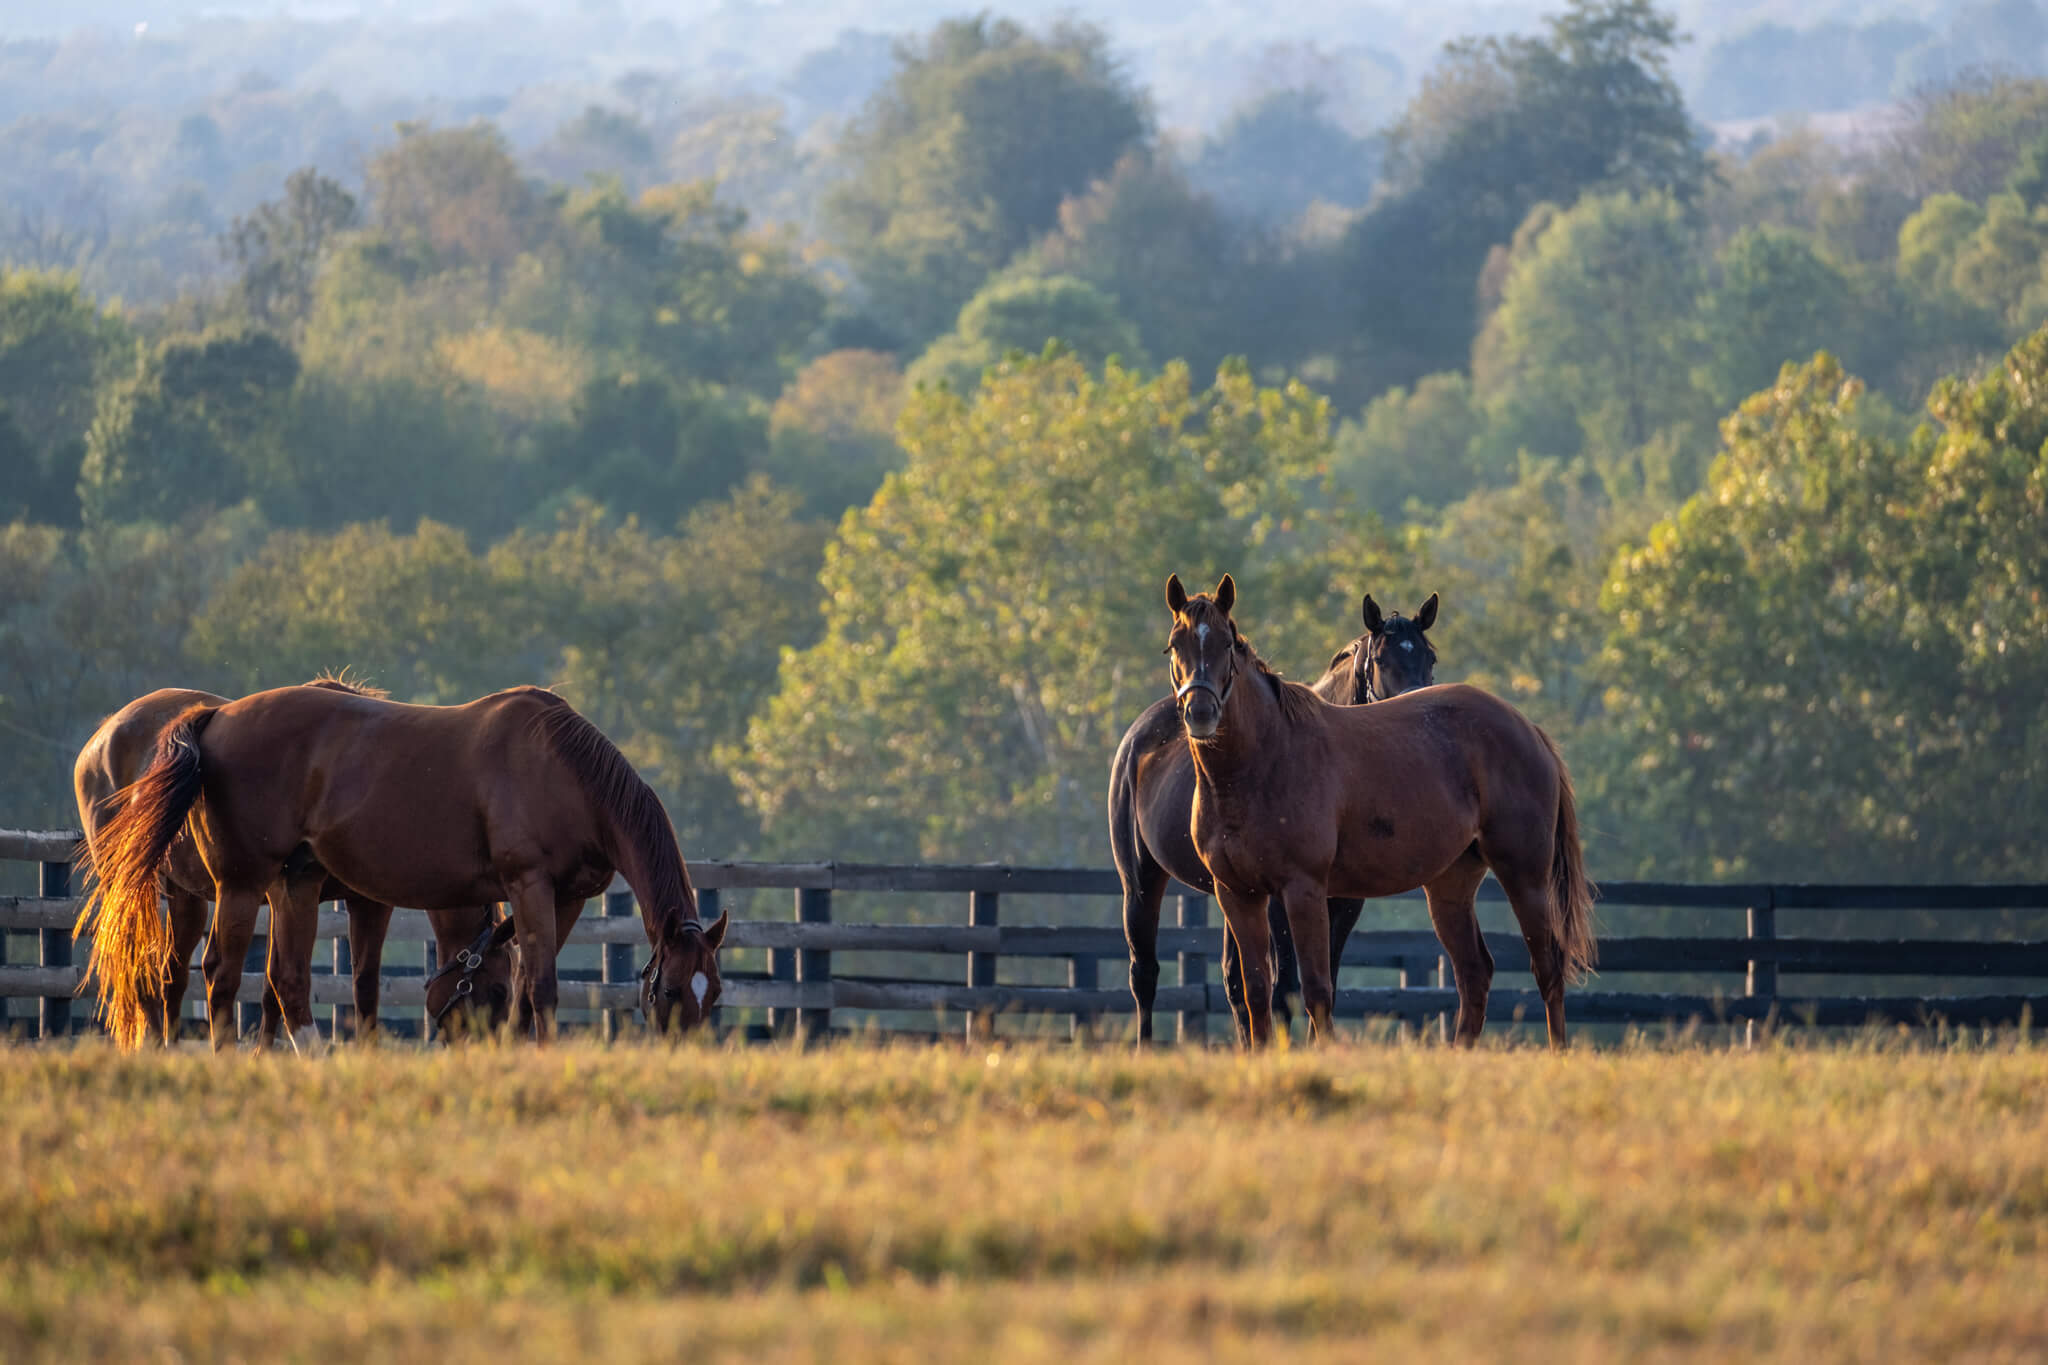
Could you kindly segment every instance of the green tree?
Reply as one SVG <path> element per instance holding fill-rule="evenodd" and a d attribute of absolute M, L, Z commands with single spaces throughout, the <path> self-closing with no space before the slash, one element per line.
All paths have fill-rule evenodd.
<path fill-rule="evenodd" d="M 498 129 L 482 122 L 455 129 L 434 129 L 422 123 L 400 123 L 398 140 L 372 158 L 365 169 L 374 226 L 400 249 L 421 254 L 438 266 L 471 265 L 499 277 L 523 254 L 537 247 L 554 228 L 555 218 L 540 190 L 522 173 Z"/>
<path fill-rule="evenodd" d="M 299 369 L 293 352 L 268 332 L 225 331 L 199 337 L 175 337 L 140 355 L 134 373 L 104 390 L 88 436 L 78 492 L 87 523 L 102 525 L 133 520 L 174 521 L 195 510 L 237 504 L 251 489 L 251 468 L 265 462 L 276 445 L 285 404 Z"/>
<path fill-rule="evenodd" d="M 1039 239 L 1016 267 L 1030 274 L 1074 276 L 1117 300 L 1117 310 L 1134 324 L 1146 351 L 1156 359 L 1184 359 L 1195 372 L 1209 373 L 1229 354 L 1249 354 L 1261 363 L 1302 353 L 1299 311 L 1274 305 L 1272 282 L 1242 235 L 1227 222 L 1209 197 L 1196 191 L 1170 158 L 1136 151 L 1125 154 L 1108 177 L 1060 205 L 1057 227 Z"/>
<path fill-rule="evenodd" d="M 1538 36 L 1474 39 L 1454 43 L 1389 137 L 1386 194 L 1352 229 L 1341 251 L 1362 354 L 1366 392 L 1464 364 L 1476 324 L 1473 286 L 1490 247 L 1504 242 L 1538 203 L 1574 204 L 1585 191 L 1662 192 L 1683 207 L 1697 202 L 1711 169 L 1668 67 L 1668 55 L 1679 39 L 1674 20 L 1645 0 L 1576 0 Z"/>
<path fill-rule="evenodd" d="M 38 520 L 70 526 L 78 521 L 76 481 L 94 411 L 96 388 L 130 343 L 124 323 L 86 298 L 75 276 L 0 268 L 0 448 L 8 451 L 6 493 L 0 493 L 0 514 L 12 510 Z"/>
<path fill-rule="evenodd" d="M 777 400 L 770 414 L 770 453 L 765 467 L 773 479 L 801 492 L 811 513 L 836 519 L 846 508 L 866 504 L 889 472 L 902 466 L 903 456 L 893 434 L 906 392 L 904 375 L 891 356 L 877 351 L 849 349 L 828 352 L 804 368 Z"/>
<path fill-rule="evenodd" d="M 984 280 L 1053 223 L 1062 200 L 1085 189 L 1149 134 L 1150 112 L 1109 55 L 1102 32 L 1066 23 L 1039 35 L 985 15 L 943 22 L 920 44 L 899 47 L 897 71 L 848 127 L 838 152 L 849 176 L 826 200 L 826 222 L 866 289 L 874 314 L 915 348 L 940 333 Z"/>
<path fill-rule="evenodd" d="M 411 534 L 394 534 L 385 524 L 356 524 L 334 532 L 277 531 L 208 598 L 192 623 L 189 652 L 238 694 L 302 681 L 324 670 L 350 668 L 407 701 L 451 704 L 543 675 L 544 652 L 530 638 L 531 625 L 494 582 L 487 563 L 454 527 L 423 520 Z"/>
<path fill-rule="evenodd" d="M 212 687 L 219 675 L 190 661 L 184 649 L 192 619 L 245 543 L 262 537 L 263 527 L 251 508 L 241 507 L 175 528 L 139 525 L 72 532 L 24 523 L 0 524 L 0 753 L 0 824 L 20 828 L 65 828 L 76 823 L 69 774 L 76 755 L 101 719 L 139 694 L 172 683 Z"/>
<path fill-rule="evenodd" d="M 1535 454 L 1567 456 L 1586 452 L 1618 498 L 1688 492 L 1696 476 L 1688 463 L 1691 424 L 1699 418 L 1699 401 L 1690 384 L 1695 326 L 1692 315 L 1700 284 L 1695 236 L 1680 205 L 1669 196 L 1616 194 L 1589 197 L 1549 221 L 1510 265 L 1500 307 L 1489 320 L 1474 357 L 1475 391 L 1499 419 L 1521 410 L 1565 415 L 1576 429 L 1579 443 L 1565 450 L 1531 446 Z M 1528 445 L 1510 423 L 1496 439 Z M 1554 419 L 1524 429 L 1556 434 Z"/>
<path fill-rule="evenodd" d="M 1727 409 L 1768 383 L 1784 365 L 1830 347 L 1840 352 L 1859 340 L 1856 292 L 1850 278 L 1817 250 L 1807 235 L 1783 228 L 1750 228 L 1738 233 L 1720 253 L 1715 264 L 1718 278 L 1702 300 L 1700 311 L 1706 354 L 1706 387 L 1716 404 Z"/>
<path fill-rule="evenodd" d="M 1398 386 L 1373 399 L 1358 419 L 1345 421 L 1337 433 L 1333 458 L 1334 481 L 1365 506 L 1378 509 L 1391 520 L 1407 509 L 1438 509 L 1468 494 L 1489 480 L 1476 461 L 1477 447 L 1487 419 L 1474 402 L 1470 378 L 1456 371 L 1423 377 L 1412 390 Z"/>
<path fill-rule="evenodd" d="M 721 497 L 768 459 L 768 410 L 756 399 L 709 385 L 672 383 L 660 377 L 629 374 L 594 379 L 581 391 L 569 424 L 550 438 L 547 461 L 565 498 L 588 497 L 620 514 L 634 513 L 657 525 L 672 524 L 687 509 L 702 501 Z"/>
<path fill-rule="evenodd" d="M 1239 368 L 1198 391 L 1178 364 L 1149 380 L 1112 364 L 1098 380 L 1077 357 L 1062 355 L 1004 369 L 971 395 L 928 389 L 912 400 L 899 430 L 909 460 L 865 508 L 849 513 L 825 556 L 823 639 L 785 658 L 778 687 L 727 762 L 774 851 L 857 856 L 1094 860 L 1104 856 L 1099 797 L 1102 770 L 1125 724 L 1165 690 L 1159 589 L 1169 571 L 1211 582 L 1224 568 L 1239 574 L 1247 632 L 1274 658 L 1324 661 L 1335 619 L 1355 620 L 1356 572 L 1367 566 L 1369 533 L 1313 511 L 1304 492 L 1328 464 L 1327 404 L 1298 385 L 1263 389 Z"/>
<path fill-rule="evenodd" d="M 354 196 L 336 182 L 307 167 L 294 172 L 286 181 L 283 199 L 262 203 L 248 217 L 237 217 L 223 239 L 223 252 L 233 259 L 241 273 L 236 290 L 252 321 L 293 338 L 300 334 L 312 306 L 315 279 L 335 238 L 359 224 L 358 206 Z"/>
<path fill-rule="evenodd" d="M 1029 275 L 998 280 L 977 293 L 962 309 L 954 331 L 937 339 L 905 373 L 911 386 L 946 382 L 961 392 L 975 387 L 985 369 L 1013 351 L 1038 352 L 1054 341 L 1070 349 L 1095 368 L 1114 355 L 1141 369 L 1147 363 L 1135 328 L 1119 314 L 1114 300 L 1085 282 L 1066 276 L 1036 277 Z"/>
<path fill-rule="evenodd" d="M 1189 167 L 1191 180 L 1236 215 L 1274 229 L 1293 223 L 1316 202 L 1352 207 L 1365 204 L 1373 187 L 1379 152 L 1374 141 L 1354 136 L 1331 120 L 1326 112 L 1327 96 L 1320 90 L 1299 88 L 1274 91 L 1234 113 L 1216 134 L 1206 139 Z"/>
<path fill-rule="evenodd" d="M 1602 601 L 1613 624 L 1605 664 L 1620 745 L 1634 760 L 1618 781 L 1631 811 L 1625 866 L 1674 875 L 2003 880 L 2043 875 L 2035 815 L 2048 797 L 2048 729 L 2040 702 L 2048 674 L 2048 586 L 2038 548 L 2048 527 L 2048 334 L 2035 334 L 1981 380 L 1945 380 L 1928 404 L 1937 422 L 1900 443 L 1867 430 L 1857 385 L 1828 356 L 1786 371 L 1723 424 L 1726 448 L 1705 489 L 1615 561 Z"/>
<path fill-rule="evenodd" d="M 551 531 L 520 533 L 489 552 L 491 571 L 555 656 L 544 676 L 614 739 L 659 792 L 689 856 L 739 856 L 752 848 L 758 828 L 713 752 L 743 740 L 750 712 L 773 690 L 783 653 L 811 645 L 819 631 L 817 578 L 827 528 L 801 517 L 798 495 L 755 477 L 724 499 L 701 504 L 685 518 L 677 535 L 655 535 L 634 520 L 608 518 L 587 504 L 566 509 Z"/>
<path fill-rule="evenodd" d="M 1576 745 L 1600 711 L 1600 690 L 1594 668 L 1606 628 L 1598 607 L 1616 519 L 1599 480 L 1583 462 L 1526 460 L 1517 478 L 1503 486 L 1475 489 L 1411 532 L 1424 586 L 1443 595 L 1443 623 L 1433 634 L 1448 665 L 1439 676 L 1474 683 L 1509 699 L 1563 742 L 1573 742 L 1574 771 L 1589 780 L 1595 765 L 1580 761 Z"/>

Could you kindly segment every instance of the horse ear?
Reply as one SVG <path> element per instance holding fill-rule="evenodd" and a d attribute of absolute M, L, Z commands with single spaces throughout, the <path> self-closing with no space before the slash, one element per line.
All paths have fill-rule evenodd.
<path fill-rule="evenodd" d="M 729 922 L 729 913 L 722 913 L 719 919 L 705 930 L 705 937 L 712 952 L 716 954 L 721 947 Z"/>
<path fill-rule="evenodd" d="M 1369 593 L 1363 597 L 1362 611 L 1363 623 L 1369 634 L 1378 634 L 1384 629 L 1384 620 L 1381 610 Z"/>
<path fill-rule="evenodd" d="M 1438 594 L 1433 592 L 1414 616 L 1413 620 L 1419 630 L 1427 631 L 1435 622 L 1439 604 Z"/>
<path fill-rule="evenodd" d="M 1217 606 L 1226 616 L 1231 612 L 1235 599 L 1235 590 L 1234 581 L 1230 573 L 1224 573 L 1213 596 Z"/>
<path fill-rule="evenodd" d="M 1166 587 L 1166 602 L 1171 612 L 1177 616 L 1184 610 L 1187 602 L 1187 596 L 1184 588 L 1176 573 L 1169 575 Z"/>

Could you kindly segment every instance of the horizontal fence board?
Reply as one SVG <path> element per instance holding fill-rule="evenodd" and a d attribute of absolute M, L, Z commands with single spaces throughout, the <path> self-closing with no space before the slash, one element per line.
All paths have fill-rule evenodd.
<path fill-rule="evenodd" d="M 71 861 L 83 838 L 82 831 L 27 831 L 0 829 L 0 860 L 43 862 L 48 861 Z"/>
<path fill-rule="evenodd" d="M 1577 991 L 1567 996 L 1567 1017 L 1573 1023 L 1731 1022 L 1776 1017 L 1782 1024 L 1855 1027 L 1876 1020 L 1920 1025 L 1940 1020 L 1956 1026 L 2011 1025 L 2025 1016 L 2048 1019 L 2048 994 L 1938 997 L 1784 997 L 1777 999 L 1689 994 Z M 795 983 L 732 977 L 725 982 L 720 1004 L 729 1008 L 826 1009 L 1043 1014 L 1127 1014 L 1134 1008 L 1127 991 L 1023 986 L 982 986 L 841 979 Z M 1427 988 L 1340 989 L 1335 1004 L 1340 1019 L 1397 1017 L 1413 1021 L 1457 1009 L 1455 990 Z M 80 967 L 0 967 L 0 997 L 51 997 L 74 993 L 85 973 Z M 632 1010 L 638 1005 L 638 986 L 563 979 L 560 1008 Z M 1154 1007 L 1159 1011 L 1229 1013 L 1221 984 L 1160 987 Z M 1488 999 L 1488 1020 L 1541 1022 L 1542 1000 L 1532 991 L 1494 991 Z M 380 1005 L 400 1009 L 424 1006 L 427 986 L 422 975 L 380 975 Z M 351 1004 L 351 983 L 345 978 L 317 972 L 311 980 L 314 1005 Z M 247 1004 L 261 1001 L 263 982 L 260 973 L 247 973 L 236 998 Z M 204 984 L 195 970 L 188 999 L 203 999 Z"/>
<path fill-rule="evenodd" d="M 1820 884 L 1794 884 L 1772 887 L 1773 903 L 1777 909 L 1898 910 L 1952 910 L 2048 909 L 2048 884 L 1997 884 L 1928 886 L 1865 884 L 1828 885 Z"/>

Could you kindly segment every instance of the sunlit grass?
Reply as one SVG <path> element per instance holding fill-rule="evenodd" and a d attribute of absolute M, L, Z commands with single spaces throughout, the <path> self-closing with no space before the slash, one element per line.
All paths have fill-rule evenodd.
<path fill-rule="evenodd" d="M 2048 1051 L 2009 1040 L 1908 1051 L 1870 1039 L 1831 1048 L 1638 1047 L 1572 1054 L 1373 1045 L 1268 1056 L 1025 1047 L 816 1050 L 600 1047 L 345 1051 L 317 1060 L 116 1053 L 105 1047 L 0 1049 L 0 1339 L 46 1355 L 449 1358 L 672 1358 L 680 1350 L 753 1359 L 954 1358 L 995 1349 L 1007 1359 L 1127 1359 L 1133 1352 L 1354 1359 L 1361 1339 L 1438 1356 L 1543 1355 L 2027 1358 L 2048 1348 Z"/>

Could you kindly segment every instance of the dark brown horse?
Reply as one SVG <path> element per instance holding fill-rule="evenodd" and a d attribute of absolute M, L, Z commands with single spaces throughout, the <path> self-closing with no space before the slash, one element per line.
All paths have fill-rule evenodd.
<path fill-rule="evenodd" d="M 226 698 L 198 690 L 168 688 L 137 698 L 103 721 L 81 751 L 74 767 L 74 790 L 89 860 L 104 841 L 104 830 L 126 804 L 121 791 L 138 777 L 158 745 L 163 730 L 187 710 L 225 704 Z M 466 1003 L 486 1009 L 492 1029 L 509 1017 L 512 959 L 508 944 L 490 942 L 491 905 L 429 912 L 443 962 L 451 966 L 428 984 L 428 1010 L 440 1019 Z M 191 840 L 181 833 L 169 851 L 162 880 L 168 906 L 173 962 L 161 993 L 146 992 L 145 1006 L 167 1045 L 176 1041 L 193 949 L 207 930 L 213 881 Z M 321 893 L 323 900 L 344 900 L 348 908 L 352 982 L 358 1037 L 369 1037 L 377 1028 L 381 959 L 392 907 L 357 895 L 330 878 Z M 282 1016 L 274 988 L 265 987 L 260 1038 L 265 1047 L 274 1043 Z M 306 685 L 377 697 L 386 694 L 342 678 L 321 677 Z M 473 965 L 463 955 L 476 953 Z"/>
<path fill-rule="evenodd" d="M 1592 887 L 1584 874 L 1570 775 L 1549 736 L 1507 703 L 1469 685 L 1438 685 L 1365 707 L 1336 707 L 1267 669 L 1232 621 L 1235 582 L 1226 574 L 1214 595 L 1187 596 L 1176 574 L 1168 583 L 1170 674 L 1196 777 L 1191 830 L 1244 964 L 1254 1046 L 1270 1040 L 1267 899 L 1282 897 L 1299 956 L 1304 1004 L 1316 1038 L 1330 1034 L 1334 993 L 1327 906 L 1329 895 L 1378 897 L 1424 887 L 1434 927 L 1455 971 L 1459 997 L 1457 1039 L 1469 1045 L 1481 1032 L 1494 967 L 1473 911 L 1476 892 L 1489 869 L 1501 883 L 1527 943 L 1553 1047 L 1565 1044 L 1564 986 L 1593 964 Z"/>
<path fill-rule="evenodd" d="M 283 884 L 273 908 L 273 983 L 290 1029 L 309 1026 L 310 961 L 319 892 L 327 876 L 385 903 L 449 910 L 505 899 L 516 921 L 527 1000 L 540 1038 L 552 1037 L 558 993 L 555 956 L 586 901 L 622 872 L 637 896 L 654 958 L 645 994 L 657 1024 L 687 1028 L 707 1016 L 720 994 L 717 953 L 727 921 L 704 926 L 672 827 L 658 800 L 615 747 L 561 698 L 538 688 L 515 688 L 460 706 L 415 706 L 301 686 L 186 711 L 166 729 L 154 758 L 103 835 L 96 887 L 79 919 L 79 934 L 91 929 L 101 1009 L 123 1046 L 139 1044 L 148 1026 L 137 983 L 160 976 L 172 951 L 156 892 L 171 847 L 185 822 L 215 885 L 217 958 L 209 952 L 208 1009 L 216 1049 L 234 1039 L 232 1006 L 257 910 L 267 888 Z"/>
<path fill-rule="evenodd" d="M 1209 892 L 1213 888 L 1188 830 L 1196 780 L 1174 698 L 1166 697 L 1150 706 L 1125 733 L 1111 766 L 1108 806 L 1112 852 L 1123 888 L 1123 919 L 1130 956 L 1130 983 L 1138 1018 L 1138 1043 L 1151 1041 L 1159 967 L 1157 944 L 1160 905 L 1169 879 Z M 1361 604 L 1365 632 L 1336 653 L 1311 690 L 1332 704 L 1359 705 L 1432 684 L 1435 653 L 1425 633 L 1435 622 L 1439 597 L 1432 593 L 1413 618 L 1385 617 L 1369 593 Z M 1283 908 L 1276 899 L 1269 907 L 1269 928 L 1275 961 L 1272 1008 L 1285 1015 L 1289 998 L 1298 992 L 1298 971 Z M 1241 1042 L 1249 1037 L 1242 974 L 1234 938 L 1225 935 L 1224 986 Z M 1363 908 L 1363 899 L 1333 898 L 1329 905 L 1332 962 L 1338 961 Z"/>

